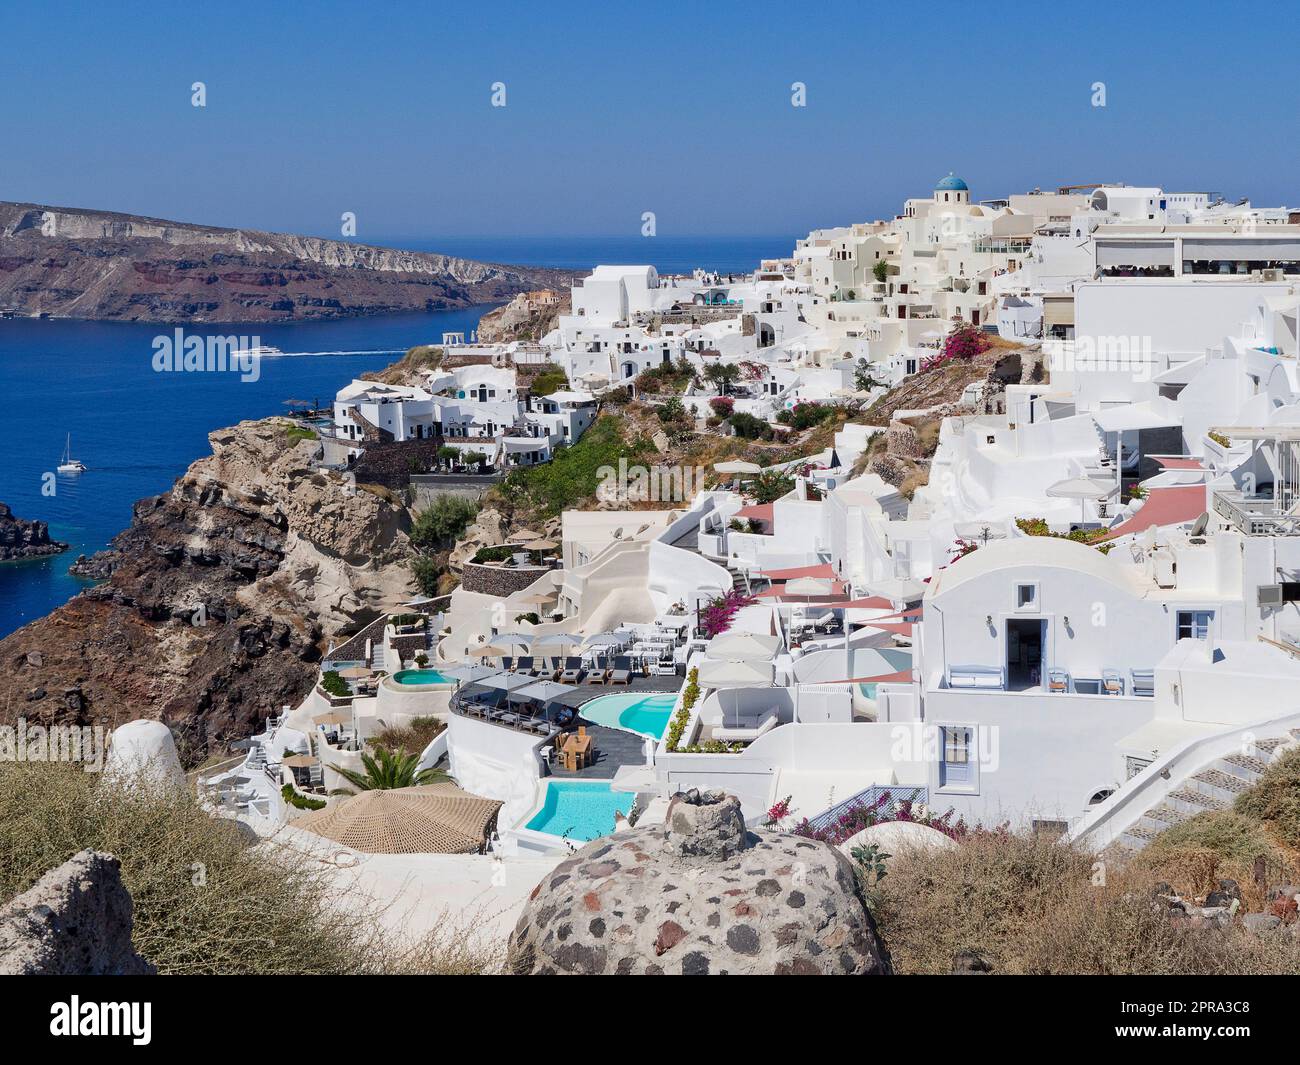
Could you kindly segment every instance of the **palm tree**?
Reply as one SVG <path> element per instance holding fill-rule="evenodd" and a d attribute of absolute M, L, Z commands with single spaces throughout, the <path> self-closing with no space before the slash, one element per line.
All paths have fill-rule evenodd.
<path fill-rule="evenodd" d="M 361 791 L 395 789 L 444 782 L 451 780 L 447 772 L 430 768 L 416 772 L 420 756 L 414 753 L 395 751 L 377 744 L 374 748 L 375 756 L 362 752 L 361 757 L 365 773 L 330 765 L 332 769 Z M 343 793 L 349 793 L 344 789 L 339 789 Z"/>

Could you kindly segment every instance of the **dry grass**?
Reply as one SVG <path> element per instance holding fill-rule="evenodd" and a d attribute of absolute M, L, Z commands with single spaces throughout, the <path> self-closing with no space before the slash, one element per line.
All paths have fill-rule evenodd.
<path fill-rule="evenodd" d="M 388 726 L 375 735 L 373 742 L 394 751 L 399 751 L 420 756 L 436 736 L 440 734 L 446 727 L 444 722 L 433 716 L 414 717 L 407 726 Z"/>
<path fill-rule="evenodd" d="M 1287 751 L 1271 764 L 1257 783 L 1238 797 L 1234 805 L 1234 813 L 1258 822 L 1286 848 L 1292 851 L 1300 851 L 1300 746 Z"/>
<path fill-rule="evenodd" d="M 340 893 L 338 877 L 320 863 L 274 843 L 251 847 L 237 824 L 210 816 L 191 795 L 169 796 L 122 788 L 71 765 L 0 764 L 0 898 L 8 899 L 80 850 L 90 847 L 117 855 L 134 904 L 134 940 L 138 951 L 166 974 L 346 974 L 351 973 L 480 972 L 495 968 L 499 960 L 479 947 L 472 931 L 447 926 L 416 942 L 399 942 L 381 924 L 382 909 Z"/>
<path fill-rule="evenodd" d="M 1229 930 L 1194 929 L 1173 921 L 1152 901 L 1152 868 L 1143 862 L 1098 864 L 1094 857 L 1043 837 L 980 832 L 954 850 L 925 854 L 899 854 L 891 861 L 889 875 L 869 893 L 877 922 L 899 973 L 948 973 L 958 950 L 975 950 L 991 960 L 996 972 L 1011 974 L 1223 974 L 1274 973 L 1300 974 L 1300 945 L 1287 934 L 1258 938 L 1237 927 Z"/>

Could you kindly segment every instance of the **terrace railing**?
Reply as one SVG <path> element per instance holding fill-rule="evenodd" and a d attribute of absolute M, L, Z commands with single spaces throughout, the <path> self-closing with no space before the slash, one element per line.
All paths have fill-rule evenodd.
<path fill-rule="evenodd" d="M 913 805 L 928 803 L 928 787 L 894 785 L 873 785 L 853 795 L 815 817 L 808 819 L 809 827 L 816 832 L 825 829 L 836 823 L 840 817 L 859 807 L 878 808 L 879 819 L 886 820 L 896 815 L 901 803 L 910 800 Z"/>

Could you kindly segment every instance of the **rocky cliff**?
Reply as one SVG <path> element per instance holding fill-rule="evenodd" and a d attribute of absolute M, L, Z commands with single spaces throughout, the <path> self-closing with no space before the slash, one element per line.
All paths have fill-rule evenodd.
<path fill-rule="evenodd" d="M 413 592 L 406 560 L 409 516 L 400 505 L 309 466 L 318 443 L 289 436 L 284 421 L 247 422 L 209 434 L 213 454 L 193 464 L 168 493 L 137 502 L 131 525 L 94 562 L 108 579 L 0 642 L 0 722 L 23 716 L 33 723 L 118 723 L 137 718 L 160 719 L 177 728 L 190 760 L 248 732 L 284 704 L 296 705 L 313 683 L 320 654 L 331 636 L 377 609 L 396 606 Z"/>
<path fill-rule="evenodd" d="M 526 293 L 517 296 L 508 303 L 485 314 L 478 323 L 478 339 L 486 343 L 506 343 L 514 341 L 538 341 L 555 328 L 559 316 L 571 314 L 571 296 L 567 293 L 559 295 L 558 302 L 541 304 L 534 299 L 539 293 Z"/>
<path fill-rule="evenodd" d="M 47 524 L 41 521 L 28 521 L 14 517 L 7 504 L 0 503 L 0 561 L 6 561 L 40 557 L 59 553 L 68 549 L 68 544 L 50 539 Z"/>
<path fill-rule="evenodd" d="M 453 257 L 301 236 L 179 223 L 111 212 L 0 202 L 0 310 L 24 315 L 168 322 L 266 322 L 439 309 L 505 300 L 521 291 L 567 284 L 572 275 L 567 271 L 489 264 Z"/>

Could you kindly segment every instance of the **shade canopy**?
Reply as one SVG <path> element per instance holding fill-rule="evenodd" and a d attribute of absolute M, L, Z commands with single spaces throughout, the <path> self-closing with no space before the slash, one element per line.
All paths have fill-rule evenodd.
<path fill-rule="evenodd" d="M 367 853 L 480 853 L 502 803 L 470 794 L 451 784 L 444 783 L 410 788 L 366 791 L 333 806 L 307 814 L 293 822 L 295 826 L 350 848 Z"/>
<path fill-rule="evenodd" d="M 527 596 L 522 599 L 522 603 L 533 605 L 544 605 L 554 600 L 556 596 L 554 592 L 548 593 L 541 592 Z"/>
<path fill-rule="evenodd" d="M 552 550 L 560 546 L 555 540 L 543 539 L 532 540 L 524 544 L 524 548 L 528 550 L 539 551 L 543 551 Z"/>
<path fill-rule="evenodd" d="M 764 469 L 755 463 L 737 460 L 714 463 L 714 469 L 719 473 L 730 475 L 757 475 Z"/>
<path fill-rule="evenodd" d="M 286 767 L 293 768 L 306 768 L 317 764 L 318 760 L 314 756 L 303 754 L 295 754 L 283 758 L 281 764 Z"/>
<path fill-rule="evenodd" d="M 506 633 L 497 635 L 492 638 L 492 642 L 497 645 L 517 646 L 530 647 L 534 638 L 531 634 L 519 633 Z"/>
<path fill-rule="evenodd" d="M 512 543 L 520 543 L 539 539 L 541 534 L 534 531 L 525 529 L 517 531 L 514 536 Z"/>
<path fill-rule="evenodd" d="M 338 672 L 340 676 L 347 679 L 358 679 L 371 676 L 374 671 L 371 668 L 363 666 L 352 666 Z"/>
<path fill-rule="evenodd" d="M 322 725 L 335 725 L 350 724 L 352 719 L 351 715 L 335 711 L 328 713 L 316 716 L 312 719 L 315 724 Z"/>
<path fill-rule="evenodd" d="M 736 661 L 750 659 L 765 661 L 769 660 L 781 649 L 781 640 L 778 636 L 764 635 L 732 631 L 721 634 L 710 640 L 705 653 L 711 659 Z"/>
<path fill-rule="evenodd" d="M 734 661 L 714 661 L 706 660 L 698 668 L 697 681 L 700 686 L 712 688 L 724 688 L 766 686 L 772 684 L 774 671 L 771 663 L 754 660 Z"/>
<path fill-rule="evenodd" d="M 481 645 L 474 649 L 474 653 L 481 656 L 498 656 L 511 654 L 514 650 L 514 646 L 507 643 L 490 643 Z"/>

